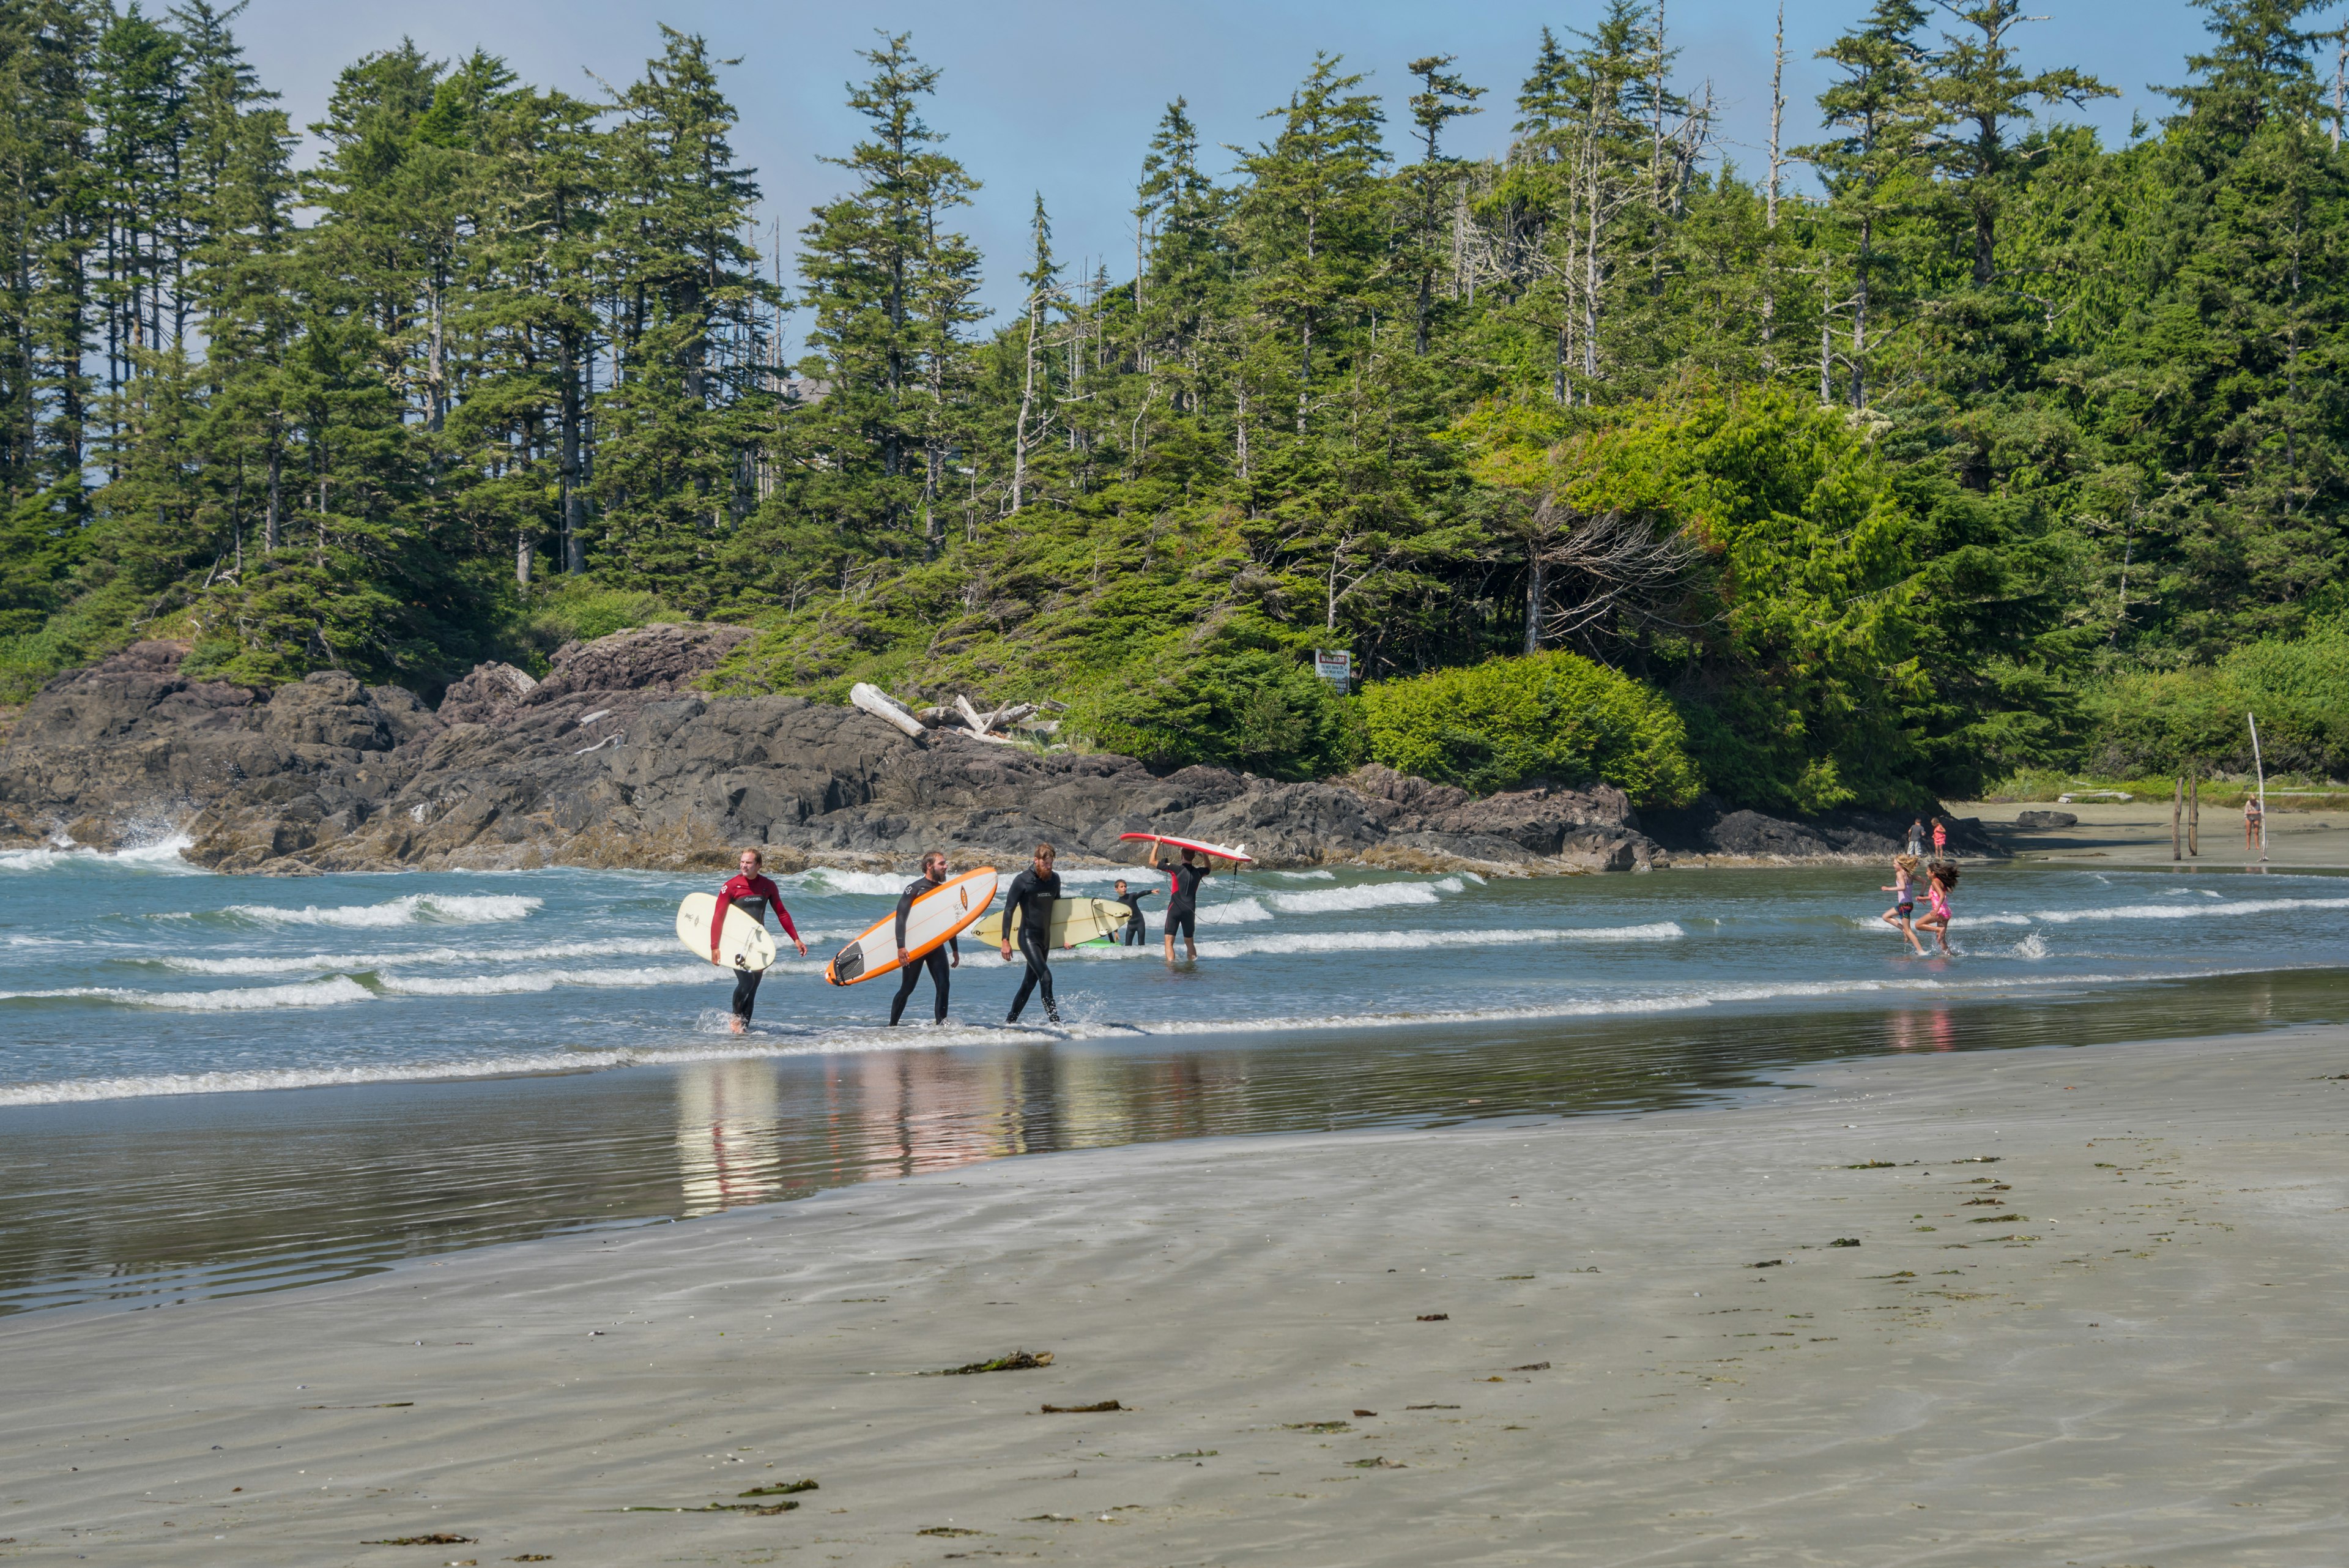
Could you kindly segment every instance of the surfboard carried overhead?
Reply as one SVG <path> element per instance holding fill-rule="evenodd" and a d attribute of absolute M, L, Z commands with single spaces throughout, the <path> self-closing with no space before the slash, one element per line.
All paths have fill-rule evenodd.
<path fill-rule="evenodd" d="M 1121 839 L 1154 842 L 1177 849 L 1188 848 L 1202 854 L 1243 865 L 1255 863 L 1244 846 L 1231 847 L 1178 836 L 1135 832 L 1121 834 Z"/>
<path fill-rule="evenodd" d="M 762 971 L 775 962 L 776 951 L 771 936 L 756 921 L 738 908 L 728 909 L 719 944 L 718 965 L 742 971 Z M 676 924 L 677 935 L 685 947 L 705 960 L 710 959 L 710 931 L 717 901 L 711 894 L 697 893 L 687 896 L 679 905 Z"/>
<path fill-rule="evenodd" d="M 909 962 L 916 963 L 985 915 L 997 891 L 998 874 L 994 867 L 982 867 L 951 878 L 914 899 L 906 918 L 906 945 Z M 845 986 L 899 971 L 901 965 L 896 954 L 894 909 L 842 948 L 826 968 L 825 977 L 831 984 Z"/>
<path fill-rule="evenodd" d="M 1055 900 L 1046 940 L 1050 947 L 1067 947 L 1112 935 L 1122 929 L 1131 915 L 1125 905 L 1102 898 L 1063 897 Z M 1005 929 L 1005 911 L 998 912 L 978 925 L 974 937 L 998 946 L 1017 936 L 1022 924 L 1019 909 L 1010 909 L 1009 935 Z"/>

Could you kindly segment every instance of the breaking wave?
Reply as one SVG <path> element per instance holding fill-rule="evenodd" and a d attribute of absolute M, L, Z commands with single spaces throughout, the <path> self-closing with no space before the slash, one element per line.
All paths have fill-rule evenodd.
<path fill-rule="evenodd" d="M 543 900 L 535 896 L 416 894 L 373 905 L 322 907 L 313 905 L 298 909 L 260 905 L 232 905 L 220 911 L 224 916 L 266 925 L 303 925 L 347 928 L 387 928 L 415 924 L 468 924 L 520 920 L 543 906 Z"/>

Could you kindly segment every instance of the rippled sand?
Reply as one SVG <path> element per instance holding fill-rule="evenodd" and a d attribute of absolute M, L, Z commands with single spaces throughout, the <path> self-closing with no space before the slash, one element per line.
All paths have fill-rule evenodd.
<path fill-rule="evenodd" d="M 499 1247 L 309 1290 L 134 1314 L 27 1316 L 0 1329 L 12 1420 L 0 1439 L 0 1532 L 26 1561 L 202 1563 L 810 1562 L 885 1564 L 1001 1555 L 1076 1563 L 2333 1563 L 2349 1557 L 2338 1492 L 2349 1442 L 2342 1295 L 2349 1223 L 2349 1030 L 2316 1028 L 2244 1038 L 1825 1064 L 1733 1107 L 1536 1125 L 1194 1141 L 1019 1158 L 678 1225 Z M 696 1510 L 802 1477 L 821 1483 L 780 1517 Z M 913 1376 L 1019 1349 L 1053 1353 L 1050 1367 L 966 1377 Z M 360 1542 L 440 1533 L 472 1539 L 395 1552 Z M 1116 1412 L 1040 1414 L 1115 1399 Z"/>

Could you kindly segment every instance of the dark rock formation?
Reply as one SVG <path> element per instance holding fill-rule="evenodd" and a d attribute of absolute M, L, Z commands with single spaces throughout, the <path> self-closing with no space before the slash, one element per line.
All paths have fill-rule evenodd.
<path fill-rule="evenodd" d="M 1143 846 L 1119 839 L 1125 831 L 1173 833 L 1240 846 L 1271 867 L 1352 862 L 1496 872 L 1639 871 L 1671 861 L 1618 790 L 1536 787 L 1483 799 L 1374 766 L 1327 784 L 1288 784 L 1205 766 L 1156 776 L 1133 759 L 994 746 L 948 729 L 911 739 L 861 711 L 785 697 L 707 698 L 689 686 L 747 635 L 736 627 L 653 627 L 560 649 L 543 682 L 509 666 L 483 665 L 449 689 L 436 714 L 406 691 L 326 671 L 267 692 L 179 675 L 183 645 L 149 642 L 53 683 L 29 704 L 0 755 L 0 837 L 24 843 L 60 834 L 99 847 L 176 829 L 193 838 L 189 858 L 225 870 L 271 872 L 573 864 L 673 867 L 724 862 L 742 845 L 763 845 L 780 868 L 816 861 L 895 864 L 935 844 L 961 862 L 1018 857 L 1041 838 L 1073 855 L 1135 863 Z M 1689 847 L 1708 855 L 1877 854 L 1867 824 L 1795 825 L 1713 810 Z"/>
<path fill-rule="evenodd" d="M 2079 819 L 2075 813 L 2059 811 L 2033 809 L 2019 812 L 2013 824 L 2016 829 L 2027 832 L 2041 832 L 2060 830 L 2075 826 Z"/>
<path fill-rule="evenodd" d="M 1685 811 L 1650 813 L 1645 826 L 1656 841 L 1676 855 L 1766 862 L 1829 858 L 1885 859 L 1904 851 L 1910 815 L 1847 809 L 1811 819 L 1781 819 L 1748 810 L 1733 810 L 1709 794 Z M 1966 858 L 1996 858 L 2007 854 L 1984 831 L 1979 819 L 1945 817 L 1951 853 Z"/>

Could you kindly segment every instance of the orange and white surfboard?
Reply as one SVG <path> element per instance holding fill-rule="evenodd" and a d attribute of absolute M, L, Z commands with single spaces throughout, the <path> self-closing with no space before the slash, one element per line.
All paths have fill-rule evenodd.
<path fill-rule="evenodd" d="M 909 962 L 917 962 L 987 914 L 998 888 L 998 874 L 994 867 L 982 867 L 951 878 L 914 899 L 908 913 L 905 945 Z M 824 977 L 832 984 L 844 986 L 896 971 L 900 967 L 894 928 L 895 909 L 841 949 L 827 967 Z"/>

